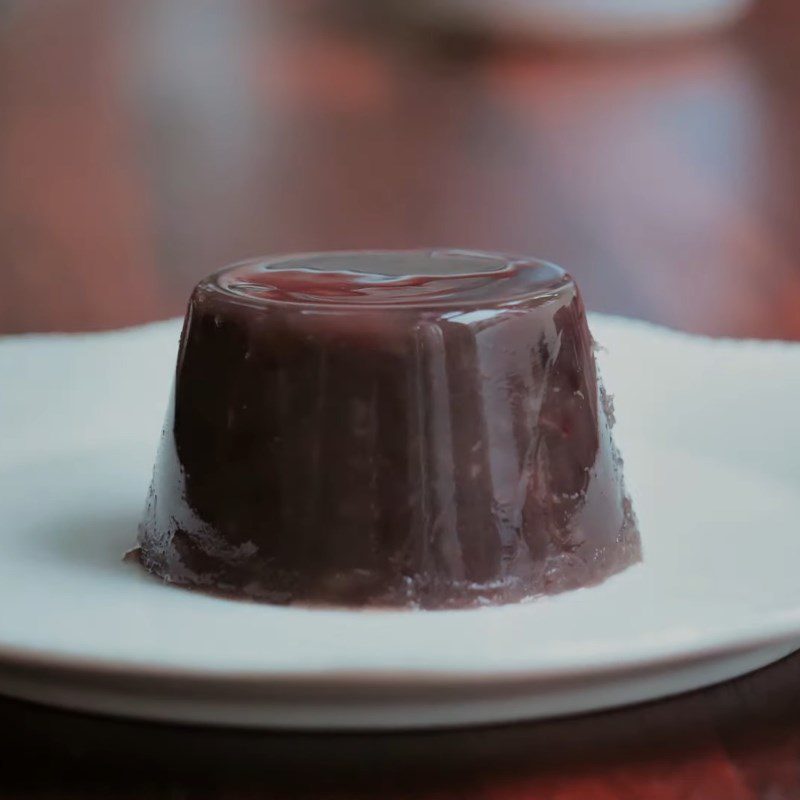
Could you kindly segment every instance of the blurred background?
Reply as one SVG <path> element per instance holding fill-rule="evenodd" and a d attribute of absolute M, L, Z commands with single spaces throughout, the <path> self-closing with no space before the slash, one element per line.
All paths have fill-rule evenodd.
<path fill-rule="evenodd" d="M 254 255 L 297 250 L 450 246 L 528 253 L 557 262 L 574 273 L 592 310 L 624 314 L 707 334 L 800 339 L 800 4 L 793 0 L 560 0 L 136 0 L 0 0 L 0 333 L 105 329 L 181 314 L 193 282 L 225 263 Z"/>

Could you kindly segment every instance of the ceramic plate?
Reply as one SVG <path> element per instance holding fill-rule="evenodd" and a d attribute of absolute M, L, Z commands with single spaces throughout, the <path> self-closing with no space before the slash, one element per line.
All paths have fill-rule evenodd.
<path fill-rule="evenodd" d="M 174 320 L 128 331 L 70 337 L 11 337 L 0 341 L 0 469 L 0 692 L 76 709 L 167 720 L 300 728 L 397 728 L 507 721 L 585 711 L 658 697 L 712 683 L 754 669 L 800 647 L 800 414 L 800 347 L 786 344 L 715 341 L 682 335 L 633 321 L 593 315 L 590 326 L 607 349 L 598 354 L 609 387 L 617 396 L 617 440 L 626 458 L 626 474 L 642 530 L 645 562 L 596 587 L 516 606 L 440 612 L 337 611 L 284 608 L 220 599 L 164 585 L 121 558 L 134 541 L 172 373 L 180 321 Z"/>
<path fill-rule="evenodd" d="M 800 646 L 800 591 L 793 566 L 800 562 L 800 541 L 792 522 L 800 518 L 797 488 L 754 470 L 685 450 L 634 439 L 626 445 L 628 476 L 644 536 L 645 562 L 596 587 L 513 606 L 442 612 L 355 611 L 285 608 L 217 598 L 164 585 L 121 557 L 133 543 L 151 465 L 152 448 L 129 443 L 41 455 L 0 469 L 0 692 L 71 708 L 165 720 L 294 728 L 398 728 L 495 722 L 578 712 L 663 696 L 725 679 L 768 663 Z"/>

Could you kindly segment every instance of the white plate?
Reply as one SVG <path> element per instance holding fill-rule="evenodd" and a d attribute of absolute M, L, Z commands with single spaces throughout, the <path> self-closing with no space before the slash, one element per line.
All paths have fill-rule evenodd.
<path fill-rule="evenodd" d="M 662 696 L 745 673 L 800 646 L 800 414 L 800 346 L 786 344 L 706 340 L 628 320 L 592 315 L 592 330 L 608 350 L 600 353 L 601 366 L 617 402 L 617 436 L 644 538 L 645 562 L 596 588 L 512 607 L 436 613 L 312 611 L 226 601 L 162 585 L 119 558 L 134 540 L 175 359 L 180 320 L 106 334 L 0 338 L 0 658 L 0 691 L 67 707 L 158 719 L 310 728 L 411 727 L 511 720 L 577 712 Z"/>
<path fill-rule="evenodd" d="M 489 3 L 478 0 L 426 0 L 422 2 L 399 4 L 401 9 L 419 19 L 462 28 L 494 31 L 517 38 L 527 35 L 538 40 L 556 42 L 625 41 L 631 39 L 664 37 L 708 30 L 732 23 L 743 15 L 752 4 L 752 0 L 497 0 Z"/>
<path fill-rule="evenodd" d="M 752 469 L 636 439 L 625 446 L 629 478 L 644 536 L 645 562 L 597 587 L 521 605 L 464 611 L 429 612 L 306 610 L 225 600 L 163 585 L 120 557 L 133 542 L 151 465 L 152 448 L 127 444 L 80 452 L 70 449 L 0 468 L 0 692 L 72 708 L 166 720 L 282 727 L 329 728 L 396 728 L 492 722 L 579 712 L 657 697 L 716 682 L 767 664 L 800 646 L 800 587 L 795 576 L 800 550 L 795 524 L 800 515 L 797 487 Z"/>

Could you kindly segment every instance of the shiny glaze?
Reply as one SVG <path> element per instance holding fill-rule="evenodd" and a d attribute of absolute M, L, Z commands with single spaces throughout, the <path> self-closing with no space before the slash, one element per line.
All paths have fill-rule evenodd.
<path fill-rule="evenodd" d="M 557 293 L 570 279 L 558 266 L 532 259 L 470 251 L 433 250 L 429 251 L 363 251 L 332 253 L 314 253 L 267 260 L 254 260 L 240 263 L 220 272 L 204 283 L 208 290 L 216 289 L 239 299 L 283 303 L 302 304 L 310 307 L 337 305 L 346 307 L 366 305 L 383 307 L 402 306 L 434 307 L 480 305 L 488 301 L 492 306 L 544 299 Z"/>
<path fill-rule="evenodd" d="M 639 539 L 610 431 L 610 407 L 596 376 L 592 341 L 577 288 L 565 272 L 529 259 L 438 253 L 337 254 L 284 261 L 238 265 L 201 283 L 192 296 L 182 337 L 175 384 L 140 535 L 143 564 L 169 581 L 276 602 L 403 605 L 433 608 L 510 601 L 596 583 L 641 558 Z M 418 274 L 402 275 L 411 260 Z"/>

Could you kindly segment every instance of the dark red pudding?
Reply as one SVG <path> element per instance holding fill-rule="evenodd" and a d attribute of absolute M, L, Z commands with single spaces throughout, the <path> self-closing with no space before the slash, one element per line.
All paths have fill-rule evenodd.
<path fill-rule="evenodd" d="M 191 297 L 181 340 L 174 387 L 139 539 L 143 565 L 169 582 L 277 603 L 451 607 L 508 602 L 597 583 L 641 559 L 640 541 L 611 434 L 611 409 L 597 378 L 592 340 L 577 286 L 559 267 L 527 258 L 458 251 L 316 253 L 238 264 L 199 283 Z"/>

